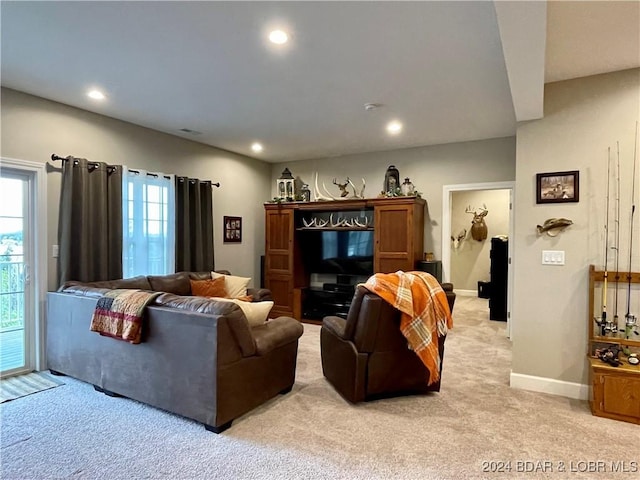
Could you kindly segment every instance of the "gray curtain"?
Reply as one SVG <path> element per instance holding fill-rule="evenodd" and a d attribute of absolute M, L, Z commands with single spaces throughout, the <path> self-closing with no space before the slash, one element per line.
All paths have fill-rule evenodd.
<path fill-rule="evenodd" d="M 59 256 L 58 263 L 58 279 L 59 285 L 70 279 L 85 282 L 117 279 L 122 277 L 122 166 L 110 166 L 101 162 L 90 162 L 85 159 L 70 157 L 63 160 L 59 223 L 58 230 Z"/>
<path fill-rule="evenodd" d="M 184 177 L 176 177 L 176 271 L 209 271 L 214 269 L 212 185 L 210 181 L 201 181 L 197 179 L 191 179 Z"/>

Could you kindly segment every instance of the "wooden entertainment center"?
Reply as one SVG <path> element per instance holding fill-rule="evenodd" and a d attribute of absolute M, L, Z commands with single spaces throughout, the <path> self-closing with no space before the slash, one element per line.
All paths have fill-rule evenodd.
<path fill-rule="evenodd" d="M 266 235 L 265 258 L 265 287 L 271 290 L 274 300 L 272 315 L 284 315 L 303 320 L 302 309 L 303 294 L 310 286 L 311 267 L 308 262 L 310 237 L 305 234 L 310 231 L 373 231 L 373 272 L 384 273 L 415 270 L 417 262 L 423 259 L 424 241 L 424 223 L 426 200 L 415 197 L 392 197 L 390 198 L 354 199 L 318 202 L 286 202 L 265 204 L 265 225 Z M 347 223 L 338 226 L 342 219 Z"/>

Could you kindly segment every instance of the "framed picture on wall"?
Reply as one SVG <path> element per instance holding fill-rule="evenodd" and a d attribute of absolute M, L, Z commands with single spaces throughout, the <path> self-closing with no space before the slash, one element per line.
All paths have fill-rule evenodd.
<path fill-rule="evenodd" d="M 223 216 L 223 239 L 224 243 L 240 243 L 242 239 L 242 221 L 241 217 Z"/>
<path fill-rule="evenodd" d="M 579 202 L 579 171 L 564 171 L 566 172 L 538 173 L 536 176 L 536 204 L 553 203 Z"/>

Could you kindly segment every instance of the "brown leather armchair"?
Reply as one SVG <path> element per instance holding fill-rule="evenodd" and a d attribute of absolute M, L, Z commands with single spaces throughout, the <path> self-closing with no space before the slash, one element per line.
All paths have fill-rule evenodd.
<path fill-rule="evenodd" d="M 326 378 L 345 399 L 353 403 L 386 397 L 440 390 L 440 380 L 428 386 L 430 374 L 417 355 L 408 348 L 407 340 L 400 331 L 400 311 L 391 306 L 380 297 L 359 285 L 356 290 L 346 319 L 334 316 L 324 317 L 321 330 L 321 354 L 323 373 Z M 455 302 L 455 295 L 452 284 L 446 283 L 443 285 L 451 311 Z M 439 351 L 442 366 L 445 337 L 440 337 L 438 341 Z"/>

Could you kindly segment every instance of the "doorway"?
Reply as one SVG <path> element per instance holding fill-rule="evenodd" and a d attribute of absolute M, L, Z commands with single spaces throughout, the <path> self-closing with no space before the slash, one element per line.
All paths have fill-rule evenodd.
<path fill-rule="evenodd" d="M 46 257 L 43 252 L 46 235 L 46 194 L 44 165 L 3 158 L 0 162 L 0 373 L 3 377 L 24 373 L 43 367 L 42 314 L 46 274 Z"/>
<path fill-rule="evenodd" d="M 453 274 L 460 275 L 459 268 L 468 268 L 479 281 L 483 273 L 489 277 L 489 250 L 491 246 L 491 237 L 499 236 L 508 238 L 508 249 L 506 261 L 508 265 L 506 284 L 507 290 L 506 306 L 507 336 L 510 336 L 513 320 L 510 315 L 513 286 L 513 210 L 514 182 L 482 183 L 454 185 L 444 185 L 443 191 L 442 254 L 443 280 L 451 283 Z M 474 215 L 482 211 L 485 207 L 489 210 L 486 221 L 488 233 L 487 239 L 479 242 L 473 239 L 470 231 Z M 459 285 L 463 288 L 460 293 L 476 296 L 480 287 L 489 283 L 478 284 L 475 279 L 472 285 Z M 461 204 L 471 199 L 476 200 L 467 207 L 463 206 L 462 213 L 458 212 Z M 455 261 L 459 259 L 467 264 L 462 267 Z M 493 218 L 491 218 L 491 208 L 495 209 Z M 466 220 L 458 218 L 461 215 L 466 215 Z M 453 209 L 457 203 L 455 217 Z"/>

